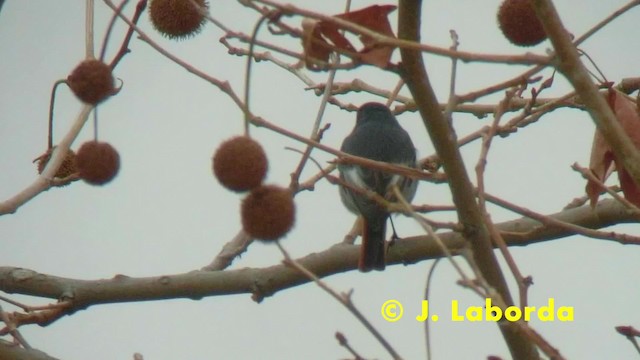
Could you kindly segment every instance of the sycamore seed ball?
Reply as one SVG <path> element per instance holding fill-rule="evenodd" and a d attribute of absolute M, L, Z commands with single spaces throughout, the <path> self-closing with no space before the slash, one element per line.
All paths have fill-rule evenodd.
<path fill-rule="evenodd" d="M 180 40 L 185 39 L 199 33 L 206 20 L 204 16 L 198 9 L 193 6 L 192 1 L 188 0 L 152 0 L 149 7 L 150 19 L 155 29 L 167 38 Z M 208 3 L 204 0 L 194 0 L 201 7 L 208 8 Z"/>
<path fill-rule="evenodd" d="M 250 193 L 243 201 L 241 207 L 241 216 L 243 229 L 246 233 L 255 238 L 264 241 L 274 241 L 284 236 L 292 227 L 295 221 L 295 206 L 291 190 L 272 185 L 265 185 L 254 189 Z"/>
<path fill-rule="evenodd" d="M 545 40 L 547 36 L 540 21 L 537 17 L 534 10 L 529 0 L 505 0 L 500 7 L 497 15 L 499 26 L 505 37 L 514 44 L 520 46 L 533 46 L 538 44 Z"/>
<path fill-rule="evenodd" d="M 213 157 L 212 164 L 214 174 L 220 183 L 229 190 L 240 192 L 250 190 L 260 185 L 265 177 L 268 167 L 268 163 L 266 155 L 261 145 L 251 138 L 244 136 L 238 136 L 224 142 L 220 146 L 216 151 Z"/>
<path fill-rule="evenodd" d="M 65 178 L 77 172 L 76 163 L 76 155 L 70 148 L 66 154 L 64 159 L 62 163 L 58 169 L 54 177 L 59 178 Z M 46 151 L 46 152 L 34 161 L 37 161 L 37 169 L 39 174 L 41 174 L 48 163 L 55 148 L 55 146 Z"/>
<path fill-rule="evenodd" d="M 104 142 L 88 141 L 83 144 L 77 152 L 76 163 L 80 178 L 92 185 L 103 185 L 111 181 L 118 174 L 120 163 L 119 153 L 109 144 Z"/>
<path fill-rule="evenodd" d="M 98 60 L 90 59 L 82 62 L 77 66 L 67 78 L 67 82 L 73 93 L 83 102 L 94 105 L 104 100 L 114 93 L 115 89 L 113 83 L 114 83 L 111 68 L 106 64 Z"/>

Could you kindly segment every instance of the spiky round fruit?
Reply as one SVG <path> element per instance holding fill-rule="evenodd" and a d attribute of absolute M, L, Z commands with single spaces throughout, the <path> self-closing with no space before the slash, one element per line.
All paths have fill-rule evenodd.
<path fill-rule="evenodd" d="M 106 64 L 98 60 L 90 59 L 82 62 L 74 69 L 67 79 L 68 85 L 76 96 L 83 102 L 94 105 L 106 99 L 115 92 L 114 83 L 111 68 Z"/>
<path fill-rule="evenodd" d="M 295 206 L 292 194 L 290 190 L 273 185 L 263 185 L 252 190 L 247 197 L 243 200 L 241 208 L 241 216 L 243 228 L 246 233 L 257 239 L 265 241 L 273 241 L 278 239 L 285 235 L 291 228 L 295 221 Z"/>
<path fill-rule="evenodd" d="M 59 178 L 65 178 L 77 172 L 76 163 L 76 155 L 70 148 L 66 154 L 64 159 L 62 163 L 58 169 L 54 177 Z M 53 146 L 53 147 L 49 149 L 42 155 L 34 161 L 37 161 L 37 169 L 39 174 L 41 174 L 49 161 L 54 150 L 57 146 Z"/>
<path fill-rule="evenodd" d="M 522 46 L 531 46 L 539 44 L 547 38 L 546 34 L 541 23 L 535 13 L 534 9 L 529 0 L 505 0 L 500 7 L 497 15 L 499 26 L 506 38 L 515 45 Z"/>
<path fill-rule="evenodd" d="M 103 185 L 111 181 L 117 175 L 120 164 L 119 154 L 110 144 L 103 142 L 89 141 L 82 144 L 77 153 L 76 162 L 80 178 L 86 182 L 93 185 Z"/>
<path fill-rule="evenodd" d="M 170 39 L 176 39 L 181 40 L 195 35 L 200 32 L 206 20 L 203 14 L 196 8 L 195 8 L 190 0 L 152 0 L 149 9 L 150 19 L 155 29 L 163 35 Z M 208 3 L 204 0 L 194 0 L 201 7 L 208 8 Z"/>
<path fill-rule="evenodd" d="M 266 155 L 261 145 L 251 138 L 244 136 L 239 136 L 230 139 L 222 143 L 215 153 L 212 160 L 212 166 L 214 174 L 220 183 L 229 190 L 240 192 L 250 190 L 260 185 L 265 177 L 268 167 L 268 163 Z"/>

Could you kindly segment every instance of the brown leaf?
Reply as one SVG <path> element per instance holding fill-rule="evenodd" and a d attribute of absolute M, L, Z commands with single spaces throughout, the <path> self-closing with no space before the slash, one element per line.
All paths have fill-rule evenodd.
<path fill-rule="evenodd" d="M 640 149 L 640 117 L 638 114 L 636 104 L 624 94 L 617 90 L 610 89 L 608 93 L 608 98 L 609 104 L 616 115 L 625 132 L 630 138 L 636 147 Z"/>
<path fill-rule="evenodd" d="M 600 131 L 597 128 L 595 131 L 591 154 L 589 167 L 593 175 L 599 180 L 600 180 L 603 184 L 615 169 L 613 161 L 613 153 Z M 585 190 L 590 200 L 591 207 L 594 207 L 598 200 L 599 196 L 605 189 L 592 180 L 588 180 Z"/>
<path fill-rule="evenodd" d="M 320 33 L 316 26 L 318 22 L 317 20 L 309 19 L 303 19 L 301 24 L 302 28 L 302 43 L 304 51 L 305 63 L 308 68 L 311 68 L 312 64 L 312 59 L 316 59 L 322 61 L 328 61 L 330 52 L 330 45 L 322 38 Z"/>
<path fill-rule="evenodd" d="M 619 91 L 609 90 L 609 103 L 614 111 L 624 130 L 638 150 L 640 148 L 640 117 L 638 114 L 636 104 Z M 621 161 L 616 161 L 614 155 L 614 161 L 618 169 L 618 175 L 623 193 L 626 199 L 636 205 L 640 206 L 640 189 L 628 172 Z"/>
<path fill-rule="evenodd" d="M 341 27 L 329 21 L 320 21 L 305 19 L 302 24 L 303 30 L 303 44 L 306 66 L 311 69 L 319 68 L 314 64 L 314 59 L 328 62 L 331 52 L 338 49 L 343 52 L 352 53 L 357 60 L 381 67 L 386 67 L 390 60 L 394 47 L 379 45 L 372 37 L 361 35 L 359 38 L 363 46 L 360 50 L 356 50 L 346 37 L 340 33 Z M 395 38 L 394 34 L 388 19 L 388 14 L 397 8 L 393 5 L 374 5 L 363 9 L 336 15 L 335 17 L 349 21 L 386 36 Z"/>
<path fill-rule="evenodd" d="M 592 147 L 590 163 L 590 170 L 600 181 L 605 182 L 609 175 L 617 168 L 621 188 L 626 199 L 635 204 L 640 206 L 640 190 L 635 182 L 624 167 L 623 163 L 617 160 L 611 148 L 602 135 L 600 131 L 596 130 Z M 610 88 L 607 93 L 607 100 L 626 134 L 630 137 L 636 148 L 640 149 L 640 117 L 638 114 L 636 104 L 619 91 Z M 586 191 L 590 199 L 590 203 L 593 208 L 600 193 L 603 189 L 592 181 L 588 181 Z"/>
<path fill-rule="evenodd" d="M 618 170 L 618 174 L 621 188 L 625 198 L 632 203 L 640 207 L 640 190 L 626 169 L 622 168 Z"/>
<path fill-rule="evenodd" d="M 381 34 L 390 37 L 395 37 L 387 16 L 397 8 L 393 5 L 374 5 L 363 9 L 335 16 L 362 26 Z M 361 35 L 360 40 L 365 47 L 359 51 L 360 55 L 360 59 L 364 62 L 381 67 L 386 67 L 390 60 L 394 47 L 378 45 L 374 39 L 365 35 Z"/>

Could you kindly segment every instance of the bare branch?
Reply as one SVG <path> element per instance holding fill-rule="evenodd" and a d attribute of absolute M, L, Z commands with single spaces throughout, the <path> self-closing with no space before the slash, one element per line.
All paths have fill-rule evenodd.
<path fill-rule="evenodd" d="M 310 280 L 297 271 L 282 265 L 276 265 L 272 267 L 221 271 L 197 271 L 181 274 L 139 278 L 117 275 L 111 279 L 91 280 L 79 280 L 38 273 L 24 268 L 0 267 L 0 291 L 54 299 L 65 299 L 70 304 L 69 313 L 92 305 L 179 298 L 200 299 L 204 297 L 244 293 L 252 294 L 254 300 L 259 301 L 279 291 L 306 283 Z M 636 220 L 625 207 L 616 201 L 609 199 L 600 202 L 594 210 L 587 206 L 566 210 L 546 217 L 559 221 L 593 229 Z M 334 274 L 357 269 L 360 246 L 338 244 L 325 251 L 312 254 L 295 260 L 321 278 Z M 508 246 L 522 246 L 568 236 L 575 232 L 565 227 L 550 226 L 528 218 L 496 224 L 496 228 L 502 233 Z M 406 264 L 443 257 L 442 249 L 428 236 L 422 235 L 397 240 L 387 255 L 388 264 Z M 438 235 L 446 246 L 454 255 L 466 247 L 466 242 L 459 232 L 446 232 Z"/>
<path fill-rule="evenodd" d="M 532 3 L 540 20 L 554 47 L 558 58 L 556 65 L 559 71 L 563 73 L 574 87 L 577 93 L 584 102 L 596 124 L 606 140 L 611 146 L 617 158 L 623 162 L 625 167 L 636 183 L 640 183 L 640 154 L 623 129 L 612 110 L 603 97 L 599 94 L 598 89 L 591 79 L 588 72 L 580 60 L 579 54 L 571 40 L 570 35 L 564 27 L 554 6 L 550 0 L 534 0 Z"/>

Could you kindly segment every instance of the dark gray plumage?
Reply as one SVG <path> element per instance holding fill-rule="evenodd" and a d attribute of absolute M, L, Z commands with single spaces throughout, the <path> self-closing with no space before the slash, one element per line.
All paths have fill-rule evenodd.
<path fill-rule="evenodd" d="M 352 132 L 344 139 L 341 150 L 349 154 L 374 160 L 414 167 L 416 163 L 416 151 L 409 135 L 400 125 L 388 108 L 382 104 L 376 103 L 366 103 L 360 107 L 357 113 L 356 124 Z M 342 201 L 349 210 L 363 217 L 364 221 L 362 237 L 363 241 L 359 265 L 360 271 L 385 270 L 385 248 L 386 224 L 389 214 L 386 209 L 364 195 L 351 190 L 346 187 L 340 187 L 340 193 Z M 399 175 L 373 170 L 353 165 L 340 165 L 338 169 L 342 180 L 354 187 L 371 190 L 384 197 L 392 200 L 391 186 L 396 183 L 406 199 L 411 202 L 415 194 L 418 182 Z"/>

